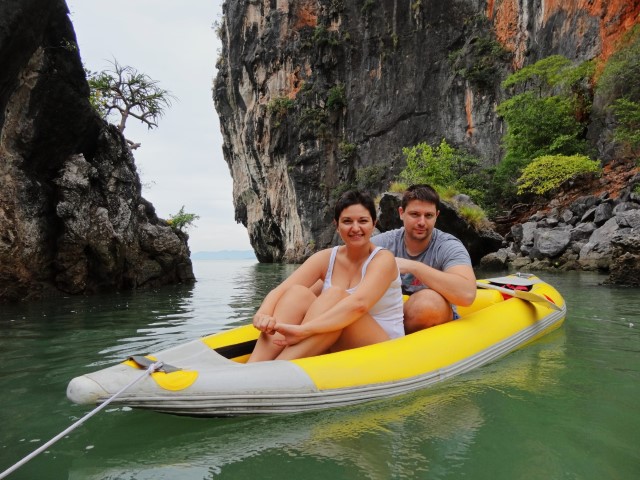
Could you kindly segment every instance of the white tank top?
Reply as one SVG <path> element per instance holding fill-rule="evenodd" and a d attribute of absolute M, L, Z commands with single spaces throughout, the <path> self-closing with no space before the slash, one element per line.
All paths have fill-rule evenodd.
<path fill-rule="evenodd" d="M 404 336 L 403 311 L 403 300 L 402 296 L 400 275 L 399 272 L 397 278 L 393 280 L 388 289 L 373 307 L 369 310 L 369 314 L 374 318 L 387 333 L 391 339 Z M 332 249 L 329 265 L 323 287 L 323 291 L 331 287 L 331 283 L 332 273 L 339 246 L 337 246 Z M 361 278 L 364 278 L 367 266 L 376 254 L 383 247 L 376 247 L 362 266 Z M 359 284 L 354 287 L 347 289 L 347 293 L 351 294 L 358 288 Z"/>

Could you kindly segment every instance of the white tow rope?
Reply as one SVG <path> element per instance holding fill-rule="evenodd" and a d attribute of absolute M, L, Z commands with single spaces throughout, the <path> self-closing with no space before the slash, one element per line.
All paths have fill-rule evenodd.
<path fill-rule="evenodd" d="M 59 440 L 74 430 L 87 420 L 103 409 L 121 394 L 134 385 L 149 375 L 163 366 L 162 362 L 158 361 L 150 365 L 143 373 L 121 389 L 112 396 L 90 412 L 63 431 L 15 464 L 0 474 L 0 479 L 3 479 L 39 454 L 44 451 Z"/>

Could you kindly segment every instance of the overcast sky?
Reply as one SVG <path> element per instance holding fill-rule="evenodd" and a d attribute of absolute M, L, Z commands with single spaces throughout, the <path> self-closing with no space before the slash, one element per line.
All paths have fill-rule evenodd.
<path fill-rule="evenodd" d="M 212 25 L 222 17 L 222 0 L 189 0 L 182 2 L 163 0 L 67 0 L 82 59 L 88 70 L 97 71 L 109 68 L 109 61 L 115 58 L 122 65 L 129 65 L 148 75 L 177 98 L 158 123 L 159 127 L 151 131 L 134 119 L 129 119 L 124 134 L 131 140 L 143 144 L 134 153 L 143 185 L 143 196 L 153 204 L 161 219 L 176 214 L 184 204 L 187 213 L 196 213 L 200 217 L 188 231 L 191 252 L 222 250 L 251 250 L 247 230 L 234 220 L 231 176 L 222 154 L 222 138 L 211 92 L 216 60 L 221 47 Z"/>

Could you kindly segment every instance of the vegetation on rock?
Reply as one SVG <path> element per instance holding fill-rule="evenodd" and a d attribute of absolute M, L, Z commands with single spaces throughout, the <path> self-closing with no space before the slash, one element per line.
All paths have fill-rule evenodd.
<path fill-rule="evenodd" d="M 566 57 L 554 55 L 527 66 L 509 76 L 501 85 L 513 95 L 498 106 L 498 114 L 503 117 L 507 125 L 507 132 L 503 139 L 505 157 L 495 170 L 492 195 L 495 200 L 511 204 L 516 194 L 517 180 L 526 166 L 538 157 L 549 155 L 563 155 L 568 156 L 587 153 L 586 133 L 588 113 L 591 107 L 592 98 L 588 86 L 593 73 L 593 65 L 589 62 L 574 67 Z"/>
<path fill-rule="evenodd" d="M 113 115 L 119 116 L 117 127 L 120 132 L 124 132 L 128 118 L 132 117 L 147 125 L 149 129 L 157 127 L 157 122 L 163 115 L 166 108 L 171 106 L 171 102 L 174 97 L 169 91 L 159 87 L 158 81 L 151 79 L 148 75 L 138 72 L 134 67 L 121 65 L 114 59 L 110 68 L 99 72 L 93 72 L 86 70 L 87 79 L 90 89 L 90 103 L 103 119 L 108 120 Z M 132 149 L 138 148 L 141 144 L 126 140 Z"/>
<path fill-rule="evenodd" d="M 524 168 L 521 175 L 518 180 L 518 194 L 522 194 L 531 193 L 539 195 L 544 195 L 556 189 L 564 182 L 580 174 L 589 173 L 596 173 L 601 170 L 599 161 L 595 161 L 584 155 L 575 155 L 571 156 L 557 155 L 545 155 L 537 158 Z"/>
<path fill-rule="evenodd" d="M 439 191 L 451 189 L 468 195 L 480 204 L 484 204 L 483 185 L 486 181 L 485 174 L 481 168 L 479 159 L 459 149 L 453 148 L 444 138 L 436 148 L 424 142 L 412 147 L 404 147 L 402 152 L 406 160 L 406 167 L 400 174 L 400 180 L 407 184 L 426 183 L 431 185 Z"/>
<path fill-rule="evenodd" d="M 332 110 L 337 110 L 346 107 L 347 103 L 345 92 L 345 88 L 343 84 L 339 84 L 329 89 L 326 107 Z"/>
<path fill-rule="evenodd" d="M 511 53 L 504 48 L 498 41 L 491 37 L 487 36 L 474 38 L 463 47 L 453 52 L 449 55 L 448 59 L 456 73 L 470 82 L 480 88 L 489 88 L 494 85 L 495 79 L 499 74 L 501 67 L 511 58 Z"/>
<path fill-rule="evenodd" d="M 476 205 L 471 205 L 463 204 L 456 207 L 459 215 L 477 229 L 482 228 L 487 226 L 489 222 L 486 215 L 485 211 L 480 207 Z"/>
<path fill-rule="evenodd" d="M 613 114 L 617 124 L 613 136 L 614 140 L 622 145 L 624 153 L 628 156 L 634 157 L 638 163 L 640 144 L 640 26 L 636 26 L 626 35 L 622 42 L 623 46 L 609 58 L 598 81 L 597 92 L 609 106 L 609 111 Z"/>
<path fill-rule="evenodd" d="M 188 228 L 192 226 L 194 221 L 200 218 L 198 215 L 191 213 L 186 213 L 184 210 L 185 206 L 183 205 L 180 209 L 177 214 L 173 215 L 166 221 L 169 226 L 175 231 L 185 233 Z"/>

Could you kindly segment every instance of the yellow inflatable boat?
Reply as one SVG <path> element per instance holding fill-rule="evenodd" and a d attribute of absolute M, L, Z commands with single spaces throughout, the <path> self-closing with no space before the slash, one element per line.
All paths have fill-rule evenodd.
<path fill-rule="evenodd" d="M 469 307 L 458 307 L 460 319 L 397 339 L 361 348 L 291 361 L 276 361 L 244 364 L 259 334 L 250 324 L 201 338 L 145 357 L 135 356 L 120 364 L 75 378 L 68 384 L 67 395 L 71 401 L 81 404 L 101 403 L 113 397 L 112 402 L 133 407 L 189 416 L 228 416 L 298 412 L 354 404 L 397 395 L 425 387 L 479 367 L 521 347 L 558 328 L 566 316 L 566 305 L 558 291 L 535 276 L 516 274 L 498 278 L 479 280 L 476 301 Z M 162 368 L 144 377 L 144 370 L 150 371 L 162 364 Z"/>

